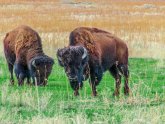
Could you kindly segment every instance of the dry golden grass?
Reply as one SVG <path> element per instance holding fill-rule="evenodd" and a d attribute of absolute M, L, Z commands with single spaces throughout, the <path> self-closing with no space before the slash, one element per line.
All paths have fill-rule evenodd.
<path fill-rule="evenodd" d="M 22 24 L 28 25 L 37 30 L 42 37 L 45 51 L 52 56 L 56 55 L 55 54 L 54 49 L 67 45 L 68 41 L 69 32 L 75 28 L 80 26 L 84 26 L 95 27 L 101 28 L 113 33 L 127 42 L 129 49 L 130 53 L 130 57 L 148 57 L 165 58 L 165 52 L 162 51 L 165 49 L 165 20 L 165 2 L 163 1 L 148 0 L 140 1 L 116 0 L 65 0 L 47 0 L 49 1 L 39 0 L 2 0 L 0 3 L 0 18 L 1 16 L 0 25 L 1 25 L 0 32 L 0 40 L 2 41 L 4 37 L 6 32 Z M 1 42 L 0 46 L 2 46 Z"/>

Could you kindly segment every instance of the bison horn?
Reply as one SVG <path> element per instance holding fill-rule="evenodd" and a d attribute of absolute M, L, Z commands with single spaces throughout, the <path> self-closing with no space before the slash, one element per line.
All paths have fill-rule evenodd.
<path fill-rule="evenodd" d="M 59 61 L 62 61 L 61 57 L 61 53 L 60 50 L 62 49 L 58 49 L 57 53 L 57 57 Z"/>
<path fill-rule="evenodd" d="M 59 61 L 62 61 L 61 57 L 59 55 L 58 57 Z"/>
<path fill-rule="evenodd" d="M 87 51 L 83 46 L 84 52 L 82 56 L 82 60 L 83 59 L 87 56 Z"/>
<path fill-rule="evenodd" d="M 32 63 L 33 66 L 36 67 L 35 60 L 33 60 Z"/>

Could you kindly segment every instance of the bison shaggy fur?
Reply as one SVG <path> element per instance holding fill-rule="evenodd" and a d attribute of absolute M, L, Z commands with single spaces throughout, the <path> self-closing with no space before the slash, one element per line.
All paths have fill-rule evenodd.
<path fill-rule="evenodd" d="M 42 44 L 41 39 L 38 33 L 34 30 L 28 26 L 22 25 L 11 31 L 7 33 L 5 37 L 3 42 L 4 44 L 4 51 L 8 66 L 10 73 L 10 80 L 12 85 L 14 83 L 13 74 L 13 67 L 16 76 L 18 80 L 18 84 L 21 85 L 23 84 L 25 78 L 27 78 L 27 82 L 30 83 L 30 79 L 32 78 L 33 82 L 33 84 L 42 85 L 46 85 L 49 74 L 50 75 L 54 61 L 52 58 L 45 55 L 42 48 Z"/>
<path fill-rule="evenodd" d="M 96 86 L 98 85 L 102 78 L 104 72 L 108 70 L 112 75 L 115 79 L 116 83 L 116 87 L 114 93 L 115 97 L 119 95 L 121 81 L 121 77 L 123 76 L 125 80 L 124 91 L 125 95 L 128 95 L 129 93 L 128 76 L 129 78 L 128 63 L 128 49 L 126 43 L 122 40 L 114 35 L 106 31 L 100 29 L 94 28 L 83 27 L 79 27 L 72 31 L 70 34 L 68 47 L 62 48 L 58 50 L 57 55 L 60 64 L 64 67 L 66 72 L 69 79 L 75 95 L 76 95 L 80 94 L 78 92 L 79 86 L 83 85 L 81 84 L 84 78 L 81 78 L 84 73 L 83 70 L 88 67 L 89 68 L 84 70 L 89 70 L 90 77 L 90 81 L 89 81 L 92 88 L 92 93 L 95 97 L 97 95 Z M 83 56 L 83 52 L 78 52 L 83 50 L 84 48 L 84 54 L 86 50 L 88 59 L 86 59 L 87 63 L 87 65 L 83 65 L 82 63 L 85 59 L 80 59 L 80 56 Z M 73 78 L 69 78 L 74 76 L 74 80 L 73 82 Z M 73 86 L 74 83 L 74 88 Z"/>

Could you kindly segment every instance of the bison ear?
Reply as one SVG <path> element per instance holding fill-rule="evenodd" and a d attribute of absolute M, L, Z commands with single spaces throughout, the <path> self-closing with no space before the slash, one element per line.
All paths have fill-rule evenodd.
<path fill-rule="evenodd" d="M 32 66 L 36 68 L 36 64 L 34 59 L 31 64 L 32 64 Z"/>
<path fill-rule="evenodd" d="M 61 49 L 58 49 L 57 52 L 57 58 L 61 61 L 62 61 L 62 57 L 61 59 L 62 55 Z"/>
<path fill-rule="evenodd" d="M 86 58 L 88 53 L 87 52 L 86 48 L 83 47 L 83 52 L 82 59 L 85 59 Z"/>

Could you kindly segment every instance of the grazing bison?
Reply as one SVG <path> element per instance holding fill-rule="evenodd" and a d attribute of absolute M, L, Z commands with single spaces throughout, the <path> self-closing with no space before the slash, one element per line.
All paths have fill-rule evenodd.
<path fill-rule="evenodd" d="M 47 83 L 48 76 L 50 75 L 54 61 L 54 60 L 43 53 L 41 39 L 37 32 L 30 28 L 30 27 L 22 25 L 11 31 L 7 33 L 3 43 L 4 43 L 4 51 L 8 66 L 10 73 L 10 78 L 11 84 L 14 84 L 13 73 L 13 68 L 14 66 L 14 71 L 18 80 L 18 84 L 21 85 L 23 84 L 25 78 L 27 78 L 27 82 L 30 83 L 30 78 L 32 78 L 33 82 L 33 84 L 37 83 L 37 85 L 46 85 Z"/>
<path fill-rule="evenodd" d="M 95 97 L 97 94 L 96 90 L 96 86 L 98 85 L 102 78 L 104 72 L 107 70 L 112 74 L 116 81 L 116 87 L 114 93 L 115 96 L 118 96 L 121 82 L 121 76 L 124 76 L 125 80 L 124 91 L 125 95 L 128 95 L 129 93 L 128 78 L 129 74 L 128 67 L 128 49 L 126 44 L 120 39 L 108 32 L 95 28 L 79 27 L 74 30 L 70 33 L 70 37 L 69 46 L 64 48 L 59 49 L 57 52 L 57 57 L 60 65 L 63 66 L 68 77 L 71 85 L 74 91 L 74 95 L 79 95 L 78 91 L 81 86 L 82 88 L 83 84 L 82 80 L 83 81 L 87 79 L 90 74 L 90 84 L 92 88 L 92 92 Z"/>

